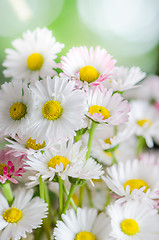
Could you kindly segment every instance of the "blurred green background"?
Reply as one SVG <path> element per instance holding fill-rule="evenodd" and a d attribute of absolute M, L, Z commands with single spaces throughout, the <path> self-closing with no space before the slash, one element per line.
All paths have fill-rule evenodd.
<path fill-rule="evenodd" d="M 85 45 L 89 47 L 99 45 L 104 48 L 117 59 L 117 65 L 132 66 L 140 66 L 142 70 L 148 73 L 159 73 L 159 0 L 75 0 L 0 0 L 0 80 L 1 84 L 6 80 L 2 74 L 3 69 L 2 64 L 5 57 L 5 48 L 11 48 L 11 43 L 14 39 L 22 36 L 22 33 L 28 29 L 33 30 L 37 27 L 42 27 L 46 26 L 52 31 L 57 41 L 65 44 L 65 47 L 58 57 L 58 61 L 60 60 L 60 56 L 66 54 L 68 50 L 74 46 L 78 46 Z"/>

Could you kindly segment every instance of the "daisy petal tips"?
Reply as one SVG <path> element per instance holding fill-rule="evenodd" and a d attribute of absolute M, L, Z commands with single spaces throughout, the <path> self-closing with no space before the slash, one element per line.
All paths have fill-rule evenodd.
<path fill-rule="evenodd" d="M 52 76 L 57 75 L 56 71 L 52 69 L 57 68 L 57 64 L 54 59 L 58 58 L 56 54 L 60 52 L 65 45 L 60 43 L 52 36 L 52 32 L 46 28 L 37 28 L 32 32 L 28 30 L 23 35 L 23 39 L 17 39 L 12 42 L 14 49 L 6 49 L 7 56 L 3 64 L 6 68 L 3 72 L 6 77 L 11 77 L 18 80 L 22 79 L 26 82 L 34 82 L 39 79 L 39 77 L 43 78 L 47 76 Z"/>
<path fill-rule="evenodd" d="M 66 76 L 75 80 L 76 80 L 77 87 L 82 87 L 86 85 L 98 85 L 107 78 L 111 71 L 114 67 L 116 60 L 112 59 L 112 56 L 109 55 L 105 49 L 101 49 L 99 46 L 94 49 L 91 46 L 89 50 L 86 46 L 83 46 L 79 47 L 74 47 L 70 49 L 66 56 L 64 56 L 60 59 L 62 59 L 61 63 L 59 67 L 63 70 L 65 76 Z"/>

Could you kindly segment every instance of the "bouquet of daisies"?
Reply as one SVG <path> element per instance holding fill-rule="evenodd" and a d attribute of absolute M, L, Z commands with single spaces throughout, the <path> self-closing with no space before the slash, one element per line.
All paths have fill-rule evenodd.
<path fill-rule="evenodd" d="M 13 49 L 6 49 L 6 58 L 3 64 L 5 68 L 3 76 L 11 78 L 10 82 L 2 84 L 0 92 L 0 136 L 4 146 L 0 151 L 0 240 L 10 240 L 27 239 L 40 240 L 44 239 L 71 240 L 159 240 L 159 216 L 158 212 L 159 194 L 159 155 L 157 150 L 153 150 L 153 146 L 159 144 L 159 77 L 151 76 L 145 79 L 145 73 L 138 67 L 127 68 L 122 66 L 116 66 L 116 61 L 105 49 L 82 46 L 70 49 L 66 55 L 61 57 L 61 62 L 56 62 L 57 55 L 63 49 L 64 45 L 56 41 L 50 30 L 37 28 L 34 32 L 26 31 L 21 39 L 17 39 L 12 42 Z"/>

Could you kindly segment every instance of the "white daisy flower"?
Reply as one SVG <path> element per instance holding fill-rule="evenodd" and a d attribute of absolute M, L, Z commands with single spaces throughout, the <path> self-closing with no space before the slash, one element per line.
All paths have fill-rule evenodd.
<path fill-rule="evenodd" d="M 111 89 L 108 90 L 99 86 L 95 87 L 93 87 L 88 89 L 87 95 L 88 101 L 88 105 L 89 109 L 87 114 L 86 115 L 86 116 L 95 121 L 99 123 L 107 123 L 111 125 L 119 125 L 127 121 L 128 121 L 128 113 L 130 110 L 128 102 L 122 98 L 122 96 L 118 93 L 113 94 L 113 90 Z"/>
<path fill-rule="evenodd" d="M 131 110 L 130 115 L 132 119 L 133 122 L 134 120 L 135 128 L 135 133 L 137 136 L 141 136 L 145 138 L 147 146 L 149 147 L 153 147 L 153 138 L 158 137 L 159 127 L 159 123 L 158 119 L 159 115 L 156 109 L 151 105 L 148 102 L 139 100 L 137 101 L 132 101 L 130 104 Z"/>
<path fill-rule="evenodd" d="M 129 160 L 127 159 L 133 160 L 136 156 L 136 147 L 137 143 L 136 138 L 130 138 L 123 142 L 122 142 L 113 149 L 110 148 L 110 150 L 108 149 L 104 149 L 102 145 L 93 146 L 91 150 L 91 157 L 92 157 L 98 160 L 98 162 L 102 163 L 106 165 L 110 165 L 114 163 L 114 162 L 118 162 L 122 161 L 123 162 Z M 109 147 L 111 146 L 110 144 Z"/>
<path fill-rule="evenodd" d="M 30 89 L 21 81 L 17 82 L 13 81 L 15 82 L 5 83 L 1 86 L 0 95 L 0 126 L 1 132 L 5 135 L 11 135 L 13 138 L 16 134 L 21 133 L 21 134 L 26 130 L 30 115 L 31 115 L 32 107 L 32 97 Z"/>
<path fill-rule="evenodd" d="M 103 80 L 107 78 L 110 73 L 110 72 L 114 67 L 116 60 L 112 59 L 112 56 L 109 55 L 105 49 L 100 49 L 99 45 L 94 51 L 93 47 L 92 47 L 88 50 L 86 46 L 80 47 L 74 47 L 70 49 L 66 56 L 62 56 L 61 61 L 60 67 L 63 71 L 66 76 L 73 79 L 77 80 L 77 83 L 76 81 L 78 87 L 82 87 L 84 85 L 99 85 Z"/>
<path fill-rule="evenodd" d="M 136 87 L 138 87 L 134 85 L 136 84 L 142 80 L 146 75 L 145 72 L 142 72 L 139 67 L 131 67 L 130 69 L 122 66 L 118 67 L 115 67 L 113 71 L 112 72 L 110 79 L 105 80 L 102 84 L 108 89 L 111 88 L 114 90 L 112 91 L 121 91 L 119 92 L 125 91 L 132 88 Z"/>
<path fill-rule="evenodd" d="M 136 142 L 136 138 L 134 136 L 133 141 L 131 137 L 134 132 L 134 126 L 129 122 L 118 126 L 114 126 L 103 124 L 98 125 L 94 134 L 94 137 L 92 143 L 91 153 L 90 155 L 101 163 L 109 165 L 112 164 L 113 160 L 113 154 L 110 152 L 113 151 L 117 160 L 122 161 L 129 159 L 133 159 L 136 157 L 135 152 L 135 146 L 134 142 Z M 89 135 L 85 133 L 82 138 L 83 140 L 83 145 L 87 144 Z"/>
<path fill-rule="evenodd" d="M 70 142 L 62 142 L 61 144 L 57 144 L 52 150 L 45 151 L 42 155 L 42 153 L 35 153 L 34 155 L 28 156 L 28 161 L 26 161 L 26 164 L 30 166 L 29 167 L 25 167 L 30 170 L 34 170 L 38 172 L 35 177 L 36 178 L 30 180 L 33 180 L 38 179 L 40 175 L 41 175 L 44 180 L 48 178 L 50 182 L 53 179 L 56 173 L 64 180 L 65 180 L 67 176 L 74 177 L 72 178 L 77 178 L 89 180 L 93 178 L 97 178 L 97 179 L 104 173 L 102 170 L 102 165 L 98 164 L 92 159 L 91 158 L 86 161 L 85 158 L 87 150 L 87 148 L 85 148 L 81 149 L 81 141 L 78 142 L 73 144 L 72 141 L 68 141 Z"/>
<path fill-rule="evenodd" d="M 133 135 L 134 131 L 134 125 L 129 122 L 127 123 L 126 123 L 116 127 L 110 125 L 102 124 L 98 125 L 95 132 L 93 142 L 93 148 L 97 146 L 100 146 L 105 150 L 113 148 L 121 143 L 126 141 Z"/>
<path fill-rule="evenodd" d="M 20 188 L 15 191 L 15 198 L 12 205 L 10 206 L 9 207 L 7 200 L 2 196 L 4 195 L 0 194 L 1 203 L 0 208 L 0 230 L 3 230 L 0 234 L 0 239 L 10 240 L 10 239 L 14 240 L 18 240 L 22 237 L 27 238 L 26 233 L 31 233 L 33 229 L 39 228 L 42 223 L 42 218 L 45 218 L 47 213 L 47 205 L 43 200 L 36 196 L 33 200 L 32 198 L 33 194 L 33 190 L 26 191 L 25 189 L 20 189 Z"/>
<path fill-rule="evenodd" d="M 37 28 L 32 32 L 28 30 L 23 35 L 23 39 L 17 39 L 12 42 L 14 49 L 6 49 L 7 56 L 3 64 L 7 69 L 3 71 L 5 77 L 11 77 L 17 79 L 17 80 L 22 79 L 28 82 L 34 82 L 39 79 L 39 77 L 43 78 L 47 76 L 53 76 L 57 74 L 53 68 L 57 68 L 57 63 L 55 62 L 56 54 L 60 52 L 65 45 L 60 43 L 52 36 L 52 32 L 46 28 L 41 29 Z"/>
<path fill-rule="evenodd" d="M 109 174 L 105 177 L 102 177 L 103 179 L 111 190 L 115 193 L 121 197 L 118 201 L 122 201 L 121 202 L 129 200 L 129 199 L 142 200 L 146 201 L 151 204 L 155 204 L 154 200 L 159 198 L 159 180 L 158 169 L 155 165 L 134 159 L 135 160 L 129 160 L 125 162 L 121 162 L 120 161 L 118 165 L 115 164 L 107 169 L 107 174 Z"/>
<path fill-rule="evenodd" d="M 110 229 L 110 225 L 109 220 L 104 213 L 97 214 L 97 210 L 95 209 L 91 209 L 83 208 L 85 209 L 77 208 L 77 214 L 75 213 L 73 209 L 67 211 L 66 214 L 62 214 L 62 220 L 64 221 L 57 221 L 57 224 L 54 230 L 54 236 L 56 240 L 61 240 L 65 239 L 70 240 L 82 240 L 86 239 L 93 240 L 108 240 L 108 237 Z"/>
<path fill-rule="evenodd" d="M 52 80 L 49 76 L 47 79 L 36 82 L 35 85 L 31 85 L 31 89 L 33 93 L 35 103 L 33 112 L 32 116 L 32 120 L 33 124 L 31 126 L 31 130 L 34 138 L 38 137 L 42 142 L 46 140 L 53 139 L 55 141 L 59 139 L 63 139 L 68 137 L 70 138 L 76 135 L 75 131 L 83 128 L 84 124 L 83 120 L 85 116 L 86 111 L 86 99 L 82 90 L 74 89 L 75 83 L 72 81 L 68 81 L 68 78 L 59 77 L 55 76 Z"/>
<path fill-rule="evenodd" d="M 52 148 L 53 147 L 55 143 L 50 139 L 50 141 L 44 141 L 41 143 L 40 144 L 40 139 L 32 137 L 32 131 L 29 129 L 28 128 L 26 133 L 22 135 L 20 134 L 16 135 L 13 139 L 7 138 L 4 139 L 10 143 L 6 145 L 13 150 L 9 150 L 14 153 L 15 156 L 26 155 L 31 155 L 35 153 L 35 152 L 48 150 Z"/>
<path fill-rule="evenodd" d="M 134 201 L 130 201 L 122 205 L 116 204 L 108 206 L 108 213 L 111 219 L 111 224 L 112 230 L 110 234 L 114 239 L 119 240 L 158 240 L 159 236 L 159 216 L 157 210 L 152 208 L 146 204 L 142 202 Z"/>

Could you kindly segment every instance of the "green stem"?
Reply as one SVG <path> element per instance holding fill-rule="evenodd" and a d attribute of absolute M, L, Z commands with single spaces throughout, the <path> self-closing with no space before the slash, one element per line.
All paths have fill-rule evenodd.
<path fill-rule="evenodd" d="M 79 200 L 79 207 L 82 208 L 83 198 L 84 191 L 85 185 L 83 185 L 80 187 Z"/>
<path fill-rule="evenodd" d="M 47 188 L 46 183 L 42 180 L 42 176 L 40 176 L 39 181 L 39 186 L 40 198 L 46 200 L 44 201 L 48 203 L 48 208 L 49 206 L 48 196 L 46 196 Z M 43 228 L 47 236 L 48 240 L 50 240 L 51 233 L 50 231 L 51 229 L 50 224 L 49 213 L 46 219 L 45 217 L 43 220 Z"/>
<path fill-rule="evenodd" d="M 90 190 L 86 184 L 86 188 L 88 196 L 90 207 L 93 208 L 94 206 L 93 202 L 92 201 L 91 191 Z"/>
<path fill-rule="evenodd" d="M 0 185 L 5 196 L 8 202 L 8 203 L 10 207 L 13 202 L 13 196 L 11 188 L 10 183 L 6 181 L 4 184 L 0 184 Z"/>
<path fill-rule="evenodd" d="M 138 142 L 136 150 L 136 154 L 138 158 L 140 155 L 144 150 L 146 146 L 146 144 L 145 139 L 141 136 L 138 137 Z"/>
<path fill-rule="evenodd" d="M 86 160 L 87 160 L 89 159 L 91 150 L 92 144 L 93 139 L 96 128 L 98 125 L 98 123 L 97 123 L 93 121 L 92 120 L 91 127 L 89 133 L 89 137 L 87 147 L 88 149 L 86 155 Z M 82 207 L 83 200 L 83 196 L 85 185 L 82 185 L 80 188 L 79 203 L 79 207 Z"/>
<path fill-rule="evenodd" d="M 39 186 L 40 198 L 45 200 L 44 186 L 44 181 L 42 180 L 42 176 L 40 176 L 39 179 Z"/>
<path fill-rule="evenodd" d="M 71 199 L 76 187 L 76 185 L 71 184 L 71 186 L 68 197 L 67 198 L 64 208 L 63 213 L 66 213 L 66 211 L 70 203 Z"/>
<path fill-rule="evenodd" d="M 77 212 L 77 208 L 75 203 L 74 202 L 72 198 L 71 197 L 70 203 L 75 211 L 76 212 Z M 65 186 L 63 184 L 64 191 L 67 196 L 69 195 L 69 193 Z"/>
<path fill-rule="evenodd" d="M 50 208 L 50 199 L 48 190 L 47 185 L 44 181 L 44 195 L 46 203 L 48 203 L 48 208 Z"/>
<path fill-rule="evenodd" d="M 39 229 L 36 229 L 34 236 L 34 240 L 39 240 L 42 234 L 43 229 L 41 228 L 37 228 Z"/>
<path fill-rule="evenodd" d="M 86 161 L 90 156 L 91 148 L 94 135 L 95 130 L 98 124 L 99 123 L 95 123 L 93 120 L 91 126 L 89 133 L 89 136 L 87 148 L 88 148 L 86 155 Z"/>
<path fill-rule="evenodd" d="M 58 179 L 59 183 L 59 215 L 60 217 L 63 210 L 63 181 L 59 175 Z"/>
<path fill-rule="evenodd" d="M 114 129 L 114 134 L 116 137 L 117 133 L 117 126 L 115 124 Z"/>
<path fill-rule="evenodd" d="M 110 203 L 111 199 L 110 191 L 108 189 L 108 192 L 106 196 L 106 202 L 105 206 L 107 207 Z"/>
<path fill-rule="evenodd" d="M 112 166 L 114 164 L 118 164 L 118 162 L 117 162 L 114 150 L 112 152 L 111 150 L 112 156 Z"/>

